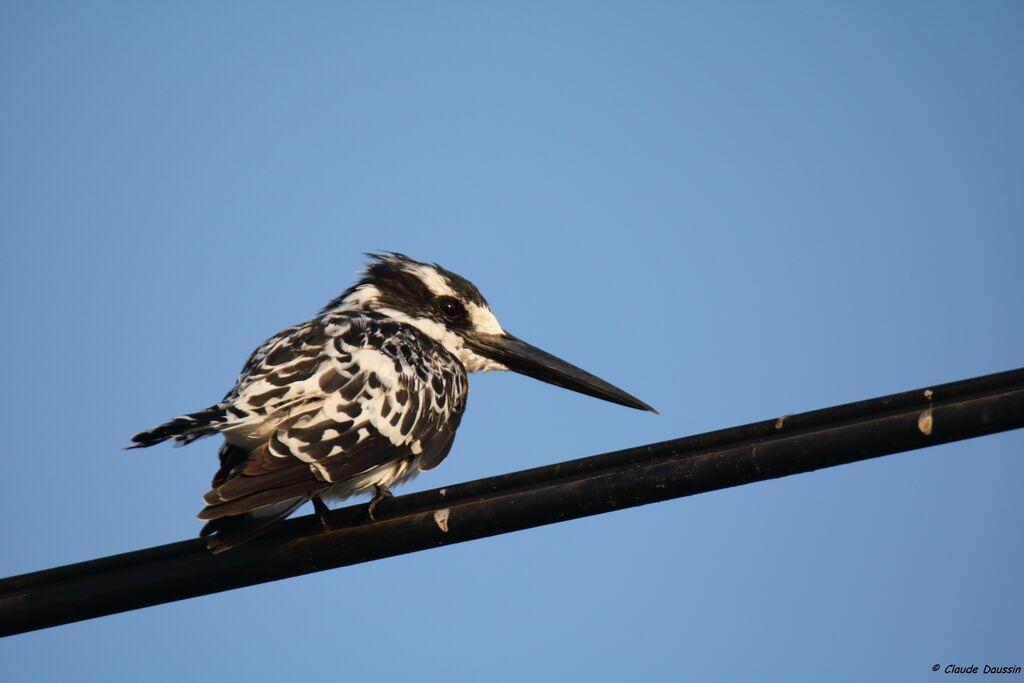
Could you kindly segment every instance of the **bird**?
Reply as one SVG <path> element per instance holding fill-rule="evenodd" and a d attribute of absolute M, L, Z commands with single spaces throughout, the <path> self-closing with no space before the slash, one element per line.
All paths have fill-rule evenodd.
<path fill-rule="evenodd" d="M 467 403 L 469 373 L 509 370 L 580 393 L 639 410 L 656 412 L 651 406 L 603 380 L 506 332 L 475 284 L 435 263 L 420 262 L 398 252 L 367 253 L 369 261 L 357 282 L 327 304 L 315 318 L 279 331 L 256 348 L 244 365 L 233 388 L 218 403 L 135 434 L 128 448 L 146 448 L 169 440 L 180 446 L 216 434 L 224 435 L 218 466 L 198 517 L 206 522 L 200 533 L 213 553 L 223 552 L 261 535 L 310 500 L 323 522 L 329 509 L 324 500 L 339 501 L 361 493 L 374 493 L 367 510 L 372 521 L 377 504 L 391 496 L 391 488 L 439 465 L 448 455 Z"/>

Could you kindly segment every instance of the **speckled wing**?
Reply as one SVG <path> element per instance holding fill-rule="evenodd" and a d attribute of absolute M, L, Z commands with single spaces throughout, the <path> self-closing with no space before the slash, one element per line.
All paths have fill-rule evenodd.
<path fill-rule="evenodd" d="M 444 348 L 412 327 L 373 313 L 350 312 L 331 315 L 291 329 L 255 352 L 230 398 L 232 422 L 222 430 L 230 442 L 251 447 L 249 457 L 219 475 L 222 482 L 203 498 L 208 506 L 199 516 L 206 519 L 245 513 L 257 508 L 322 493 L 341 498 L 377 485 L 388 486 L 439 464 L 448 453 L 464 409 L 468 388 L 465 370 Z"/>

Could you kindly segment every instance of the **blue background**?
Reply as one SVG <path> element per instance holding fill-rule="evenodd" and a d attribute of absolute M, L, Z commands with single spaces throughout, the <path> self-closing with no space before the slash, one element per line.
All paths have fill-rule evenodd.
<path fill-rule="evenodd" d="M 1021 258 L 1024 245 L 1024 5 L 1018 2 L 708 3 L 37 3 L 0 4 L 0 187 L 4 451 L 0 466 L 0 576 L 191 538 L 215 458 L 215 439 L 180 450 L 120 451 L 132 432 L 219 399 L 254 346 L 285 325 L 306 319 L 352 282 L 367 250 L 392 249 L 440 263 L 476 281 L 508 330 L 614 382 L 660 409 L 660 416 L 631 411 L 506 373 L 475 377 L 468 413 L 449 459 L 403 491 L 451 483 L 1024 365 Z M 1024 542 L 1021 535 L 1024 433 L 1008 433 L 22 635 L 0 642 L 0 678 L 6 681 L 355 680 L 933 680 L 932 663 L 1024 665 Z"/>

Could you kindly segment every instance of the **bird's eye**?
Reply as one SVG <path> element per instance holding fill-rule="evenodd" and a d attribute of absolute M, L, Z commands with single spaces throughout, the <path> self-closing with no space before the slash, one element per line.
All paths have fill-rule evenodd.
<path fill-rule="evenodd" d="M 452 297 L 440 297 L 437 301 L 437 305 L 439 310 L 444 317 L 451 320 L 457 320 L 466 317 L 466 311 L 462 304 L 456 299 Z"/>

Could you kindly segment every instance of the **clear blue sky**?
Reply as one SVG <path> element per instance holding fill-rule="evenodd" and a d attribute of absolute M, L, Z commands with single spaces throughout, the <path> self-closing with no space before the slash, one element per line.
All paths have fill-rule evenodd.
<path fill-rule="evenodd" d="M 1024 5 L 1018 2 L 698 3 L 6 3 L 0 4 L 0 190 L 4 453 L 0 463 L 0 576 L 191 538 L 218 447 L 213 439 L 179 450 L 119 451 L 133 432 L 220 398 L 253 347 L 279 328 L 305 319 L 352 282 L 365 250 L 392 249 L 444 264 L 478 283 L 507 329 L 624 387 L 662 411 L 642 414 L 508 374 L 475 377 L 467 415 L 448 461 L 403 490 L 426 488 L 1024 365 L 1024 161 Z M 1010 433 L 51 629 L 0 641 L 0 676 L 4 681 L 365 680 L 473 681 L 936 680 L 932 663 L 1024 664 L 1023 433 Z"/>

